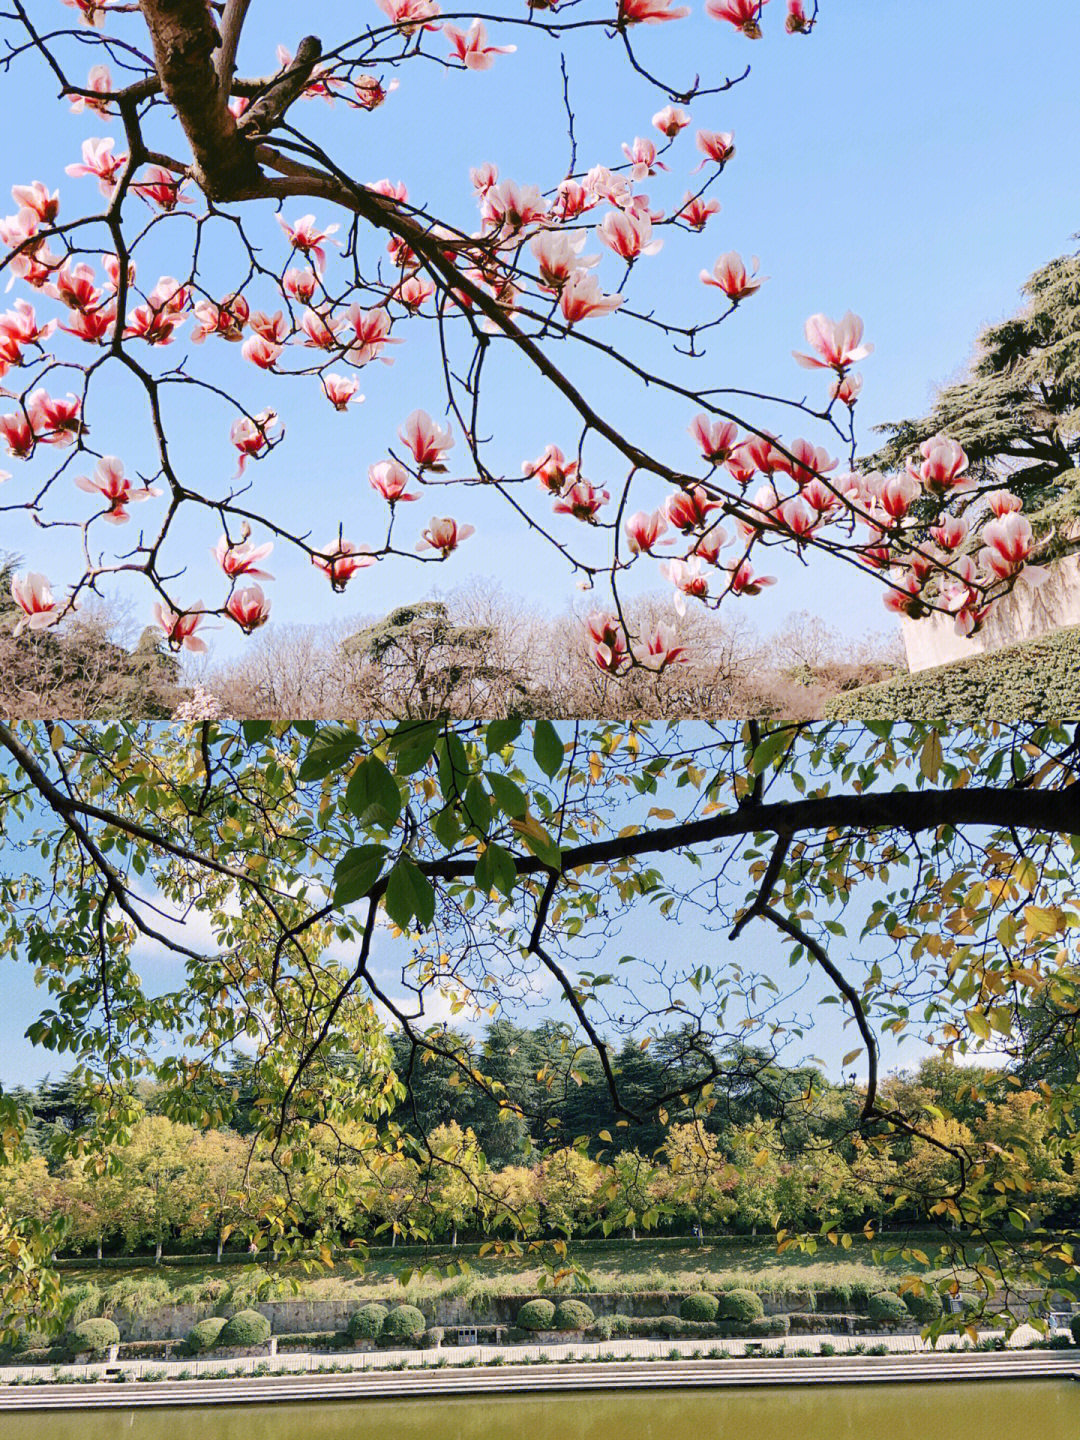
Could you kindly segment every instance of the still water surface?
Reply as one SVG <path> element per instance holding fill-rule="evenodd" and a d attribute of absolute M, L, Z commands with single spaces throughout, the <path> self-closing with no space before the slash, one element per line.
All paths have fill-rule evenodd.
<path fill-rule="evenodd" d="M 974 1383 L 895 1384 L 701 1391 L 590 1392 L 568 1395 L 457 1397 L 197 1408 L 59 1412 L 0 1415 L 3 1440 L 185 1440 L 431 1440 L 933 1440 L 1080 1440 L 1080 1382 L 1072 1380 L 985 1381 Z"/>

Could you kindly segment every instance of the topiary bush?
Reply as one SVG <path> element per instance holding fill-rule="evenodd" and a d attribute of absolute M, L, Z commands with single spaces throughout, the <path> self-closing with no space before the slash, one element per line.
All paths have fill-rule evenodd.
<path fill-rule="evenodd" d="M 263 1345 L 268 1341 L 271 1333 L 271 1324 L 265 1316 L 254 1310 L 241 1310 L 226 1321 L 217 1338 L 217 1348 L 226 1349 L 250 1348 Z"/>
<path fill-rule="evenodd" d="M 884 1292 L 870 1296 L 868 1304 L 868 1314 L 871 1320 L 880 1325 L 897 1326 L 910 1323 L 911 1316 L 908 1307 L 900 1296 L 891 1292 Z"/>
<path fill-rule="evenodd" d="M 225 1317 L 216 1316 L 206 1318 L 194 1324 L 185 1339 L 182 1348 L 185 1355 L 192 1356 L 205 1353 L 215 1348 L 218 1343 L 221 1332 L 227 1323 Z"/>
<path fill-rule="evenodd" d="M 385 1341 L 399 1341 L 414 1340 L 423 1334 L 426 1328 L 426 1320 L 423 1314 L 417 1307 L 410 1305 L 401 1305 L 389 1311 L 382 1323 L 381 1339 Z"/>
<path fill-rule="evenodd" d="M 764 1309 L 760 1296 L 754 1292 L 746 1289 L 733 1289 L 720 1293 L 717 1298 L 718 1304 L 717 1317 L 722 1320 L 727 1320 L 743 1323 L 748 1323 L 763 1318 Z"/>
<path fill-rule="evenodd" d="M 543 1297 L 526 1302 L 519 1310 L 516 1319 L 516 1324 L 519 1328 L 529 1331 L 541 1331 L 551 1329 L 555 1313 L 555 1304 Z"/>
<path fill-rule="evenodd" d="M 716 1296 L 707 1293 L 697 1292 L 685 1296 L 680 1305 L 680 1317 L 685 1320 L 700 1322 L 713 1322 L 717 1319 L 719 1312 L 719 1302 Z"/>
<path fill-rule="evenodd" d="M 561 1331 L 589 1329 L 595 1323 L 595 1314 L 589 1306 L 580 1300 L 566 1299 L 558 1303 L 555 1307 L 550 1328 Z"/>
<path fill-rule="evenodd" d="M 372 1302 L 362 1306 L 351 1314 L 347 1322 L 346 1333 L 354 1340 L 374 1340 L 381 1334 L 383 1324 L 389 1312 L 388 1306 Z"/>
<path fill-rule="evenodd" d="M 445 1335 L 444 1328 L 437 1326 L 433 1326 L 426 1329 L 420 1338 L 420 1346 L 425 1349 L 436 1349 L 441 1348 Z"/>
<path fill-rule="evenodd" d="M 937 1291 L 926 1287 L 920 1295 L 908 1290 L 904 1295 L 903 1299 L 911 1318 L 921 1326 L 929 1325 L 940 1318 L 942 1314 L 941 1298 Z"/>
<path fill-rule="evenodd" d="M 103 1318 L 91 1318 L 82 1321 L 73 1327 L 66 1338 L 66 1350 L 70 1355 L 88 1354 L 95 1357 L 103 1357 L 111 1346 L 120 1344 L 119 1330 L 113 1321 Z"/>

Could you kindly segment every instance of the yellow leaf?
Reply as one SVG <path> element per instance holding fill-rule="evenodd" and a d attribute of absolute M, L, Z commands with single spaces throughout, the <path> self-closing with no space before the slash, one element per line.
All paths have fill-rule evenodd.
<path fill-rule="evenodd" d="M 592 752 L 589 757 L 589 770 L 591 779 L 595 784 L 601 778 L 603 765 L 602 758 L 598 752 Z"/>
<path fill-rule="evenodd" d="M 975 1008 L 965 1011 L 968 1025 L 977 1037 L 986 1041 L 990 1035 L 990 1025 L 986 1015 L 982 1010 Z"/>
<path fill-rule="evenodd" d="M 1024 913 L 1027 940 L 1042 936 L 1051 936 L 1057 934 L 1062 927 L 1062 914 L 1060 909 L 1034 906 L 1025 906 Z"/>
<path fill-rule="evenodd" d="M 770 1152 L 766 1149 L 761 1149 L 753 1158 L 753 1165 L 757 1168 L 761 1168 L 768 1164 L 770 1157 Z"/>
<path fill-rule="evenodd" d="M 863 1047 L 860 1046 L 846 1054 L 842 1060 L 842 1068 L 847 1066 L 855 1060 L 863 1051 Z"/>
<path fill-rule="evenodd" d="M 925 739 L 920 756 L 920 771 L 926 779 L 932 782 L 936 780 L 943 764 L 943 754 L 940 736 L 936 730 L 932 730 Z"/>

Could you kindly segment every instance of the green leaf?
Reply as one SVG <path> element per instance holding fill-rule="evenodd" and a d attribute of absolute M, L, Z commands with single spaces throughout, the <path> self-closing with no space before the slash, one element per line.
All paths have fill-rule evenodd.
<path fill-rule="evenodd" d="M 242 733 L 246 743 L 251 744 L 260 742 L 269 736 L 273 730 L 273 723 L 269 721 L 257 720 L 259 721 L 247 721 L 242 723 Z"/>
<path fill-rule="evenodd" d="M 511 854 L 501 846 L 493 842 L 487 845 L 476 866 L 476 880 L 478 887 L 486 893 L 494 888 L 507 897 L 511 895 L 517 879 L 516 868 Z"/>
<path fill-rule="evenodd" d="M 750 762 L 750 772 L 756 776 L 761 775 L 774 761 L 790 747 L 793 737 L 791 729 L 785 728 L 773 732 L 762 739 L 753 752 Z"/>
<path fill-rule="evenodd" d="M 486 733 L 486 744 L 488 753 L 492 754 L 497 752 L 516 741 L 522 729 L 522 723 L 520 719 L 502 719 L 493 721 L 488 725 Z"/>
<path fill-rule="evenodd" d="M 550 779 L 555 777 L 563 763 L 565 752 L 565 748 L 552 723 L 548 720 L 537 720 L 534 729 L 534 757 L 541 771 Z"/>
<path fill-rule="evenodd" d="M 421 928 L 429 925 L 434 918 L 435 900 L 434 890 L 430 882 L 407 856 L 402 856 L 395 864 L 389 875 L 384 900 L 387 915 L 402 930 L 407 929 L 414 917 Z"/>
<path fill-rule="evenodd" d="M 395 756 L 395 767 L 398 774 L 410 775 L 424 768 L 433 754 L 441 729 L 439 722 L 428 722 L 410 721 L 401 723 L 389 738 L 388 743 Z"/>
<path fill-rule="evenodd" d="M 350 848 L 335 867 L 334 876 L 335 881 L 334 900 L 335 905 L 343 906 L 361 898 L 369 892 L 381 873 L 387 851 L 385 846 L 376 843 Z"/>
<path fill-rule="evenodd" d="M 299 767 L 298 777 L 301 782 L 322 779 L 343 766 L 361 745 L 361 738 L 354 729 L 338 722 L 321 727 L 315 734 Z"/>
<path fill-rule="evenodd" d="M 374 757 L 366 757 L 359 765 L 350 779 L 344 797 L 346 807 L 364 826 L 377 825 L 389 831 L 401 814 L 402 800 L 397 782 L 384 763 Z"/>
<path fill-rule="evenodd" d="M 521 789 L 507 777 L 496 773 L 485 772 L 485 777 L 500 809 L 511 819 L 520 819 L 526 814 L 528 806 L 527 798 Z"/>

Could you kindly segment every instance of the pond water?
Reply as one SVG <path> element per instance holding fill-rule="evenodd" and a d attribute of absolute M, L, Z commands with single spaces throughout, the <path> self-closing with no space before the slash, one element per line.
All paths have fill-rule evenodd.
<path fill-rule="evenodd" d="M 522 1397 L 445 1397 L 217 1407 L 3 1414 L 0 1424 L 5 1440 L 110 1440 L 119 1435 L 137 1440 L 372 1440 L 609 1440 L 849 1440 L 1028 1440 L 1077 1440 L 1080 1435 L 1080 1382 L 1067 1379 L 909 1385 L 840 1385 L 699 1391 L 590 1392 Z"/>

